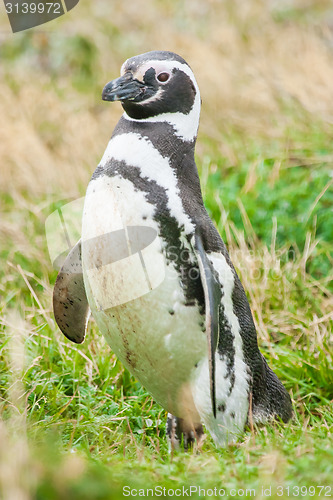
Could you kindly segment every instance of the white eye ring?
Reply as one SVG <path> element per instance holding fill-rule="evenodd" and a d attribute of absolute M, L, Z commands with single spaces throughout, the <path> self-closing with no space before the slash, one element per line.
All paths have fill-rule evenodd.
<path fill-rule="evenodd" d="M 168 82 L 170 78 L 171 74 L 165 71 L 161 71 L 156 77 L 156 78 L 159 82 L 163 84 Z"/>

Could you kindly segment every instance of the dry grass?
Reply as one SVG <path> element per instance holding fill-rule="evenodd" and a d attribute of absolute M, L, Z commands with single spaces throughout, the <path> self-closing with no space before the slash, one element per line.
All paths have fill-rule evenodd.
<path fill-rule="evenodd" d="M 288 107 L 308 111 L 307 120 L 324 121 L 329 127 L 333 120 L 333 64 L 332 45 L 333 37 L 330 21 L 329 1 L 307 2 L 310 13 L 318 12 L 317 16 L 304 16 L 303 22 L 289 20 L 278 22 L 273 20 L 274 4 L 258 0 L 246 1 L 191 1 L 163 3 L 157 0 L 141 0 L 132 4 L 99 0 L 99 2 L 82 2 L 71 14 L 45 26 L 45 32 L 32 32 L 32 54 L 12 61 L 2 68 L 0 84 L 1 99 L 0 154 L 2 185 L 4 190 L 50 193 L 60 190 L 66 196 L 76 196 L 79 184 L 82 191 L 102 153 L 121 111 L 120 106 L 101 103 L 99 93 L 105 82 L 116 76 L 124 59 L 137 53 L 158 48 L 176 51 L 185 57 L 194 69 L 201 89 L 203 106 L 198 152 L 201 158 L 210 148 L 200 142 L 200 137 L 208 137 L 231 164 L 236 164 L 243 153 L 240 149 L 254 138 L 260 138 L 269 148 L 269 140 L 285 137 L 287 128 L 303 129 L 307 127 L 298 113 L 286 113 Z M 83 94 L 73 90 L 71 69 L 63 60 L 63 68 L 57 63 L 67 38 L 79 33 L 90 38 L 97 50 L 94 62 L 95 84 Z M 235 128 L 243 133 L 244 145 L 232 144 L 225 137 Z M 2 42 L 8 44 L 10 35 L 2 34 Z M 7 21 L 2 19 L 2 28 L 7 29 Z M 300 12 L 307 11 L 299 2 Z M 297 6 L 298 2 L 285 2 Z"/>

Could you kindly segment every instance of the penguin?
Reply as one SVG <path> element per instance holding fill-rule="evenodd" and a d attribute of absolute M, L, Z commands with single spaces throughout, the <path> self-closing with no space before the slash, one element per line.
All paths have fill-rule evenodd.
<path fill-rule="evenodd" d="M 103 101 L 120 101 L 124 111 L 112 135 L 105 152 L 88 185 L 83 211 L 81 239 L 69 253 L 57 277 L 53 295 L 53 305 L 56 322 L 66 337 L 77 344 L 83 342 L 91 313 L 106 340 L 123 364 L 167 412 L 167 435 L 172 446 L 178 446 L 181 441 L 186 449 L 203 436 L 204 428 L 210 433 L 216 445 L 223 447 L 238 440 L 248 423 L 265 423 L 273 419 L 288 421 L 292 415 L 291 399 L 284 386 L 268 365 L 258 347 L 256 331 L 247 297 L 220 235 L 205 209 L 194 154 L 199 122 L 201 102 L 199 87 L 190 67 L 183 58 L 169 51 L 152 51 L 127 59 L 121 67 L 120 77 L 107 83 L 102 92 Z"/>

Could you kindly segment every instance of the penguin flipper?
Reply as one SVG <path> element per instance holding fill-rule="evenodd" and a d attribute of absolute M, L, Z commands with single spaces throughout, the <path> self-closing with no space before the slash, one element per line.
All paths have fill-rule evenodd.
<path fill-rule="evenodd" d="M 83 279 L 81 255 L 81 240 L 71 249 L 57 277 L 53 293 L 53 309 L 56 322 L 63 334 L 71 341 L 79 344 L 84 341 L 88 321 L 90 314 L 90 310 L 87 299 Z"/>
<path fill-rule="evenodd" d="M 206 332 L 208 344 L 208 355 L 210 378 L 210 388 L 212 407 L 214 416 L 216 419 L 216 385 L 215 374 L 216 370 L 215 363 L 215 354 L 219 339 L 219 314 L 222 295 L 221 288 L 217 279 L 216 274 L 204 248 L 203 240 L 200 234 L 196 231 L 195 240 L 195 248 L 200 272 L 201 282 L 203 287 L 205 300 L 206 328 Z"/>

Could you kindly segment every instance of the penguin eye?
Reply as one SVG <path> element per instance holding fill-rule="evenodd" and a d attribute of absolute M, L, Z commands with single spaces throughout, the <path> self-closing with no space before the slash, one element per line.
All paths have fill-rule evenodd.
<path fill-rule="evenodd" d="M 170 74 L 166 72 L 161 72 L 161 73 L 157 75 L 157 80 L 162 83 L 166 83 L 169 79 L 170 78 Z"/>

